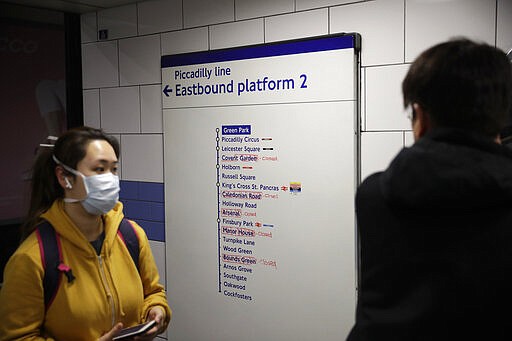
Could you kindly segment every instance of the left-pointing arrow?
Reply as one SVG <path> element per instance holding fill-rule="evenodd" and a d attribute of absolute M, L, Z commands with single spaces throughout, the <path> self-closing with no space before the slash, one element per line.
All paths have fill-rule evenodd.
<path fill-rule="evenodd" d="M 167 84 L 163 90 L 163 92 L 168 98 L 169 96 L 169 92 L 172 92 L 172 88 L 168 87 L 170 86 L 168 85 Z"/>

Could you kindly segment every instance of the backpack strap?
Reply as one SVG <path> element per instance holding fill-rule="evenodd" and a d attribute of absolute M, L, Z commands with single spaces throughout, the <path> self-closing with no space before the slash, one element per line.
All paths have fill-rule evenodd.
<path fill-rule="evenodd" d="M 62 252 L 59 234 L 55 231 L 53 227 L 49 222 L 45 220 L 35 230 L 38 241 L 41 258 L 44 271 L 43 284 L 45 311 L 50 306 L 56 296 L 57 290 L 60 285 L 62 278 L 59 266 L 62 262 Z"/>
<path fill-rule="evenodd" d="M 138 272 L 139 270 L 139 253 L 140 255 L 139 246 L 139 239 L 136 231 L 134 227 L 131 222 L 127 219 L 123 218 L 120 224 L 118 231 L 118 235 L 123 242 L 127 248 L 135 265 L 136 265 Z"/>

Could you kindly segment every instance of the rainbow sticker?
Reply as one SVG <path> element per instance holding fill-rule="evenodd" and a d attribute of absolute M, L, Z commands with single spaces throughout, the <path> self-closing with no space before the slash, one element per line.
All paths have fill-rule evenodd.
<path fill-rule="evenodd" d="M 299 182 L 290 182 L 290 193 L 292 193 L 297 194 L 301 192 L 301 183 Z"/>

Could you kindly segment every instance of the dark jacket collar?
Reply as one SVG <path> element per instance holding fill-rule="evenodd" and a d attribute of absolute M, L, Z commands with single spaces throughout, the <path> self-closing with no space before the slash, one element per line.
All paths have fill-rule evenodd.
<path fill-rule="evenodd" d="M 512 151 L 507 148 L 496 143 L 488 137 L 458 129 L 444 128 L 438 128 L 433 130 L 420 139 L 411 148 L 405 148 L 397 155 L 388 168 L 382 175 L 380 183 L 383 194 L 390 205 L 411 209 L 453 209 L 458 208 L 472 209 L 478 207 L 507 203 L 512 204 Z"/>

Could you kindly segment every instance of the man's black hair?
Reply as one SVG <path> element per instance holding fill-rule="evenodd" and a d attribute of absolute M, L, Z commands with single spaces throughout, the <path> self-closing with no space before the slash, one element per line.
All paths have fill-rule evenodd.
<path fill-rule="evenodd" d="M 491 137 L 496 137 L 504 127 L 511 107 L 512 99 L 512 67 L 505 53 L 498 49 L 484 43 L 478 43 L 465 39 L 458 39 L 436 45 L 423 52 L 412 64 L 402 84 L 402 88 L 405 107 L 417 103 L 427 112 L 434 126 L 453 127 L 473 131 Z"/>

